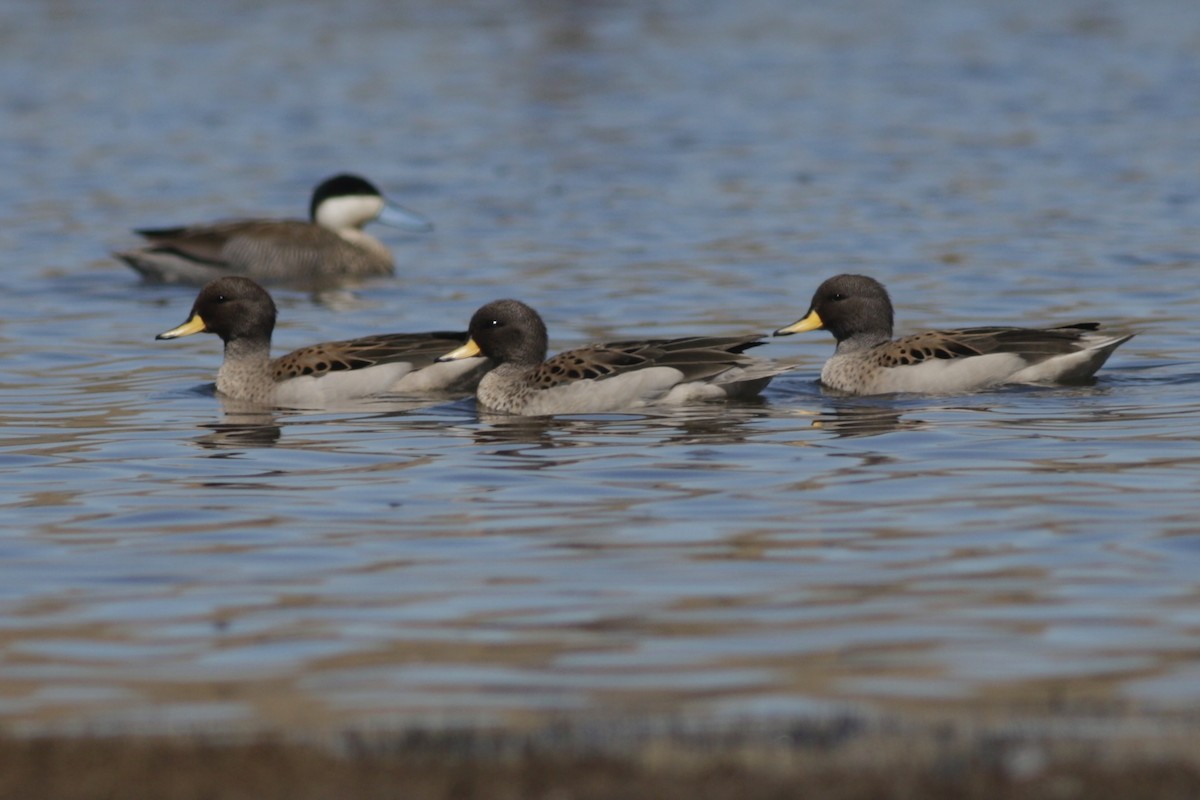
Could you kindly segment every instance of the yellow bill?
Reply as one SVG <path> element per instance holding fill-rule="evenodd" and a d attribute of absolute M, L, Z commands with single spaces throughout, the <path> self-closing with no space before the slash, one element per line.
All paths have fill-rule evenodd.
<path fill-rule="evenodd" d="M 156 340 L 172 339 L 191 335 L 207 331 L 207 326 L 203 319 L 199 315 L 194 313 L 186 322 L 177 327 L 157 335 Z"/>
<path fill-rule="evenodd" d="M 436 359 L 439 362 L 445 362 L 465 359 L 482 355 L 482 351 L 472 337 L 464 345 Z"/>
<path fill-rule="evenodd" d="M 820 329 L 824 327 L 824 323 L 815 310 L 808 313 L 805 317 L 791 325 L 776 330 L 774 335 L 778 336 L 804 332 Z"/>

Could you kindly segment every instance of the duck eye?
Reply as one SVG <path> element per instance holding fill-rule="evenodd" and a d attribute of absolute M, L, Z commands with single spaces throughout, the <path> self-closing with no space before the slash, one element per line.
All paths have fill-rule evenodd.
<path fill-rule="evenodd" d="M 845 295 L 841 293 L 834 293 L 831 299 L 836 302 L 846 299 Z"/>
<path fill-rule="evenodd" d="M 494 328 L 502 327 L 503 323 L 497 319 L 493 319 L 488 322 L 489 327 Z"/>
<path fill-rule="evenodd" d="M 222 304 L 227 302 L 228 298 L 224 295 L 218 295 L 215 299 L 216 304 Z"/>

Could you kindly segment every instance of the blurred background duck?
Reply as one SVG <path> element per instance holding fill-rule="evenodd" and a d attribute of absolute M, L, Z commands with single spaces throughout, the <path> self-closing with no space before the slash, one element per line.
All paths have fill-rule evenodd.
<path fill-rule="evenodd" d="M 385 245 L 362 229 L 372 221 L 411 231 L 429 231 L 433 225 L 421 215 L 388 201 L 374 185 L 358 175 L 340 174 L 324 180 L 314 189 L 310 204 L 310 219 L 243 219 L 168 228 L 140 229 L 135 231 L 150 243 L 145 247 L 113 254 L 139 272 L 147 282 L 200 285 L 224 275 L 239 275 L 268 283 L 319 284 L 353 278 L 392 275 L 395 268 L 392 254 Z"/>

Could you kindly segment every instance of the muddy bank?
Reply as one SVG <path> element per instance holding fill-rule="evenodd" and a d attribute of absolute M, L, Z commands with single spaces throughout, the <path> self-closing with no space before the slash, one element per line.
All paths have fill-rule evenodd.
<path fill-rule="evenodd" d="M 661 730 L 631 734 L 627 729 L 552 726 L 529 732 L 468 732 L 346 733 L 317 742 L 266 735 L 238 740 L 205 736 L 63 736 L 0 739 L 0 800 L 120 798 L 124 800 L 313 800 L 331 798 L 430 800 L 518 800 L 549 797 L 556 800 L 778 798 L 1046 798 L 1194 798 L 1200 796 L 1200 741 L 1195 724 L 1149 720 L 1059 720 L 1048 726 L 980 725 L 976 722 L 874 723 L 840 719 L 746 732 Z"/>

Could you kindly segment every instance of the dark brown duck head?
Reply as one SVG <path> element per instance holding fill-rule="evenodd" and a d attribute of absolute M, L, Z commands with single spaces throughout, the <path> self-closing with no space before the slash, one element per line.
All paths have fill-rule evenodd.
<path fill-rule="evenodd" d="M 181 325 L 156 336 L 157 340 L 172 339 L 202 333 L 216 334 L 226 343 L 239 340 L 265 341 L 269 342 L 276 322 L 277 308 L 268 292 L 252 280 L 238 276 L 227 276 L 212 281 L 202 288 L 195 301 L 188 319 Z"/>
<path fill-rule="evenodd" d="M 449 361 L 481 355 L 486 356 L 498 365 L 506 363 L 528 366 L 539 364 L 545 360 L 548 344 L 548 337 L 545 325 L 539 314 L 531 307 L 517 300 L 505 299 L 491 302 L 477 310 L 472 317 L 469 327 L 470 338 L 465 345 L 441 357 L 439 361 Z"/>
<path fill-rule="evenodd" d="M 774 332 L 778 336 L 820 329 L 828 330 L 839 343 L 848 339 L 868 339 L 874 341 L 888 341 L 892 338 L 894 311 L 886 289 L 879 281 L 864 275 L 843 274 L 828 279 L 821 284 L 814 294 L 806 316 L 792 324 Z"/>

